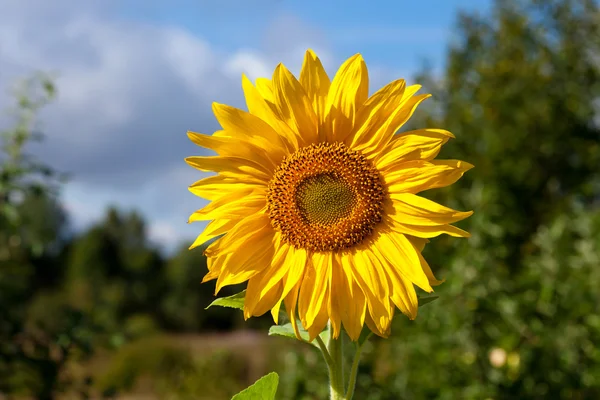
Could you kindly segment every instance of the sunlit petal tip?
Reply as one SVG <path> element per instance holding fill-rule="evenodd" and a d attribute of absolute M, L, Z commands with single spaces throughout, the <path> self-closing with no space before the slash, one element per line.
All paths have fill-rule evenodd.
<path fill-rule="evenodd" d="M 193 167 L 194 167 L 192 159 L 193 155 L 192 157 L 188 157 L 184 158 L 184 161 L 189 165 Z M 191 188 L 191 187 L 192 186 L 188 187 Z"/>
<path fill-rule="evenodd" d="M 201 135 L 199 133 L 188 130 L 187 133 L 188 138 L 193 139 L 191 138 L 197 135 Z"/>
<path fill-rule="evenodd" d="M 280 62 L 280 63 L 277 64 L 272 75 L 272 79 L 275 80 L 275 77 L 279 74 L 280 74 L 282 70 L 287 70 L 287 69 L 284 64 Z"/>
<path fill-rule="evenodd" d="M 464 161 L 459 161 L 457 164 L 457 168 L 458 168 L 466 172 L 467 171 L 475 167 L 474 165 Z"/>
<path fill-rule="evenodd" d="M 364 59 L 361 53 L 356 53 L 348 58 L 346 62 L 350 63 L 351 62 L 364 62 Z"/>
<path fill-rule="evenodd" d="M 438 286 L 447 281 L 445 280 L 447 279 L 443 278 L 441 279 L 437 279 L 433 282 L 430 281 L 430 285 L 433 286 Z"/>
<path fill-rule="evenodd" d="M 211 109 L 212 107 L 213 113 L 219 112 L 218 111 L 223 107 L 227 105 L 217 102 L 213 101 L 211 104 Z"/>
<path fill-rule="evenodd" d="M 423 86 L 419 84 L 415 84 L 407 87 L 407 91 L 412 92 L 410 93 L 415 93 L 419 91 L 422 87 Z"/>
<path fill-rule="evenodd" d="M 314 50 L 309 48 L 310 49 L 307 49 L 305 53 L 305 57 L 310 57 L 314 59 L 318 58 Z"/>

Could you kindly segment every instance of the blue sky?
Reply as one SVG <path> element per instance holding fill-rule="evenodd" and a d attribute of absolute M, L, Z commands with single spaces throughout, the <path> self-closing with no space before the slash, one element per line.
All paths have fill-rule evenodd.
<path fill-rule="evenodd" d="M 424 1 L 394 0 L 381 0 L 368 2 L 333 0 L 326 1 L 312 0 L 307 1 L 289 0 L 181 0 L 170 2 L 128 0 L 121 3 L 118 14 L 126 20 L 142 20 L 152 23 L 172 25 L 184 28 L 206 39 L 225 50 L 231 50 L 269 45 L 270 40 L 279 41 L 286 38 L 268 38 L 279 34 L 272 22 L 280 18 L 294 18 L 296 24 L 303 24 L 302 28 L 311 30 L 333 49 L 339 57 L 345 58 L 360 51 L 369 62 L 387 66 L 400 65 L 402 69 L 418 69 L 422 59 L 426 58 L 436 66 L 443 65 L 445 49 L 456 22 L 458 11 L 479 12 L 489 11 L 491 0 L 430 0 Z"/>
<path fill-rule="evenodd" d="M 409 82 L 426 58 L 437 71 L 441 71 L 459 10 L 486 12 L 492 3 L 488 0 L 371 1 L 213 0 L 101 0 L 1 0 L 0 29 L 0 110 L 8 106 L 7 89 L 14 80 L 40 69 L 56 73 L 59 98 L 41 115 L 46 141 L 30 150 L 47 163 L 73 177 L 63 190 L 62 199 L 75 229 L 84 229 L 102 217 L 108 204 L 141 211 L 149 222 L 149 236 L 168 250 L 199 233 L 203 225 L 186 225 L 188 215 L 206 203 L 187 192 L 187 186 L 204 176 L 183 163 L 184 157 L 203 153 L 186 138 L 187 129 L 209 134 L 218 128 L 210 110 L 213 101 L 244 107 L 240 79 L 243 72 L 253 78 L 270 75 L 279 61 L 298 73 L 306 47 L 315 49 L 331 76 L 342 61 L 357 52 L 362 53 L 369 67 L 371 87 L 375 89 L 394 79 L 405 77 Z M 7 124 L 0 115 L 0 129 Z"/>

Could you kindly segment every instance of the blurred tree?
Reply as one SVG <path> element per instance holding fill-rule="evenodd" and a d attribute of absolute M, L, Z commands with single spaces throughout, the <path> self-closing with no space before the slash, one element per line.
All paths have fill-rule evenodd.
<path fill-rule="evenodd" d="M 55 393 L 70 384 L 66 366 L 71 359 L 90 354 L 88 326 L 78 311 L 67 304 L 57 290 L 64 274 L 60 261 L 60 254 L 66 238 L 63 234 L 66 226 L 65 215 L 55 198 L 62 176 L 25 154 L 25 146 L 34 140 L 41 140 L 42 136 L 36 129 L 35 118 L 39 110 L 54 97 L 55 91 L 51 80 L 42 74 L 22 82 L 16 92 L 17 105 L 13 111 L 13 127 L 2 133 L 2 144 L 0 157 L 0 392 L 28 394 L 38 399 L 52 399 Z"/>
<path fill-rule="evenodd" d="M 170 331 L 205 332 L 224 331 L 236 329 L 268 329 L 272 324 L 272 317 L 269 315 L 244 321 L 242 313 L 238 310 L 216 307 L 205 309 L 215 298 L 215 281 L 201 284 L 202 279 L 207 272 L 207 264 L 204 249 L 209 245 L 207 244 L 190 251 L 187 244 L 182 246 L 168 261 L 164 270 L 166 286 L 166 292 L 161 304 L 164 327 Z M 245 284 L 224 287 L 219 293 L 218 297 L 224 297 L 232 295 L 245 289 Z"/>
<path fill-rule="evenodd" d="M 206 259 L 201 249 L 190 251 L 187 246 L 182 246 L 167 263 L 165 270 L 165 274 L 167 286 L 167 293 L 161 304 L 161 309 L 164 315 L 165 322 L 170 329 L 183 331 L 198 330 L 205 324 L 206 312 L 202 311 L 212 300 L 212 294 L 208 288 L 203 288 L 200 283 L 207 269 Z"/>
<path fill-rule="evenodd" d="M 157 307 L 164 295 L 164 281 L 163 277 L 164 261 L 156 248 L 152 247 L 147 238 L 145 223 L 137 212 L 123 213 L 114 208 L 109 208 L 104 219 L 73 240 L 68 256 L 68 276 L 67 285 L 72 297 L 96 322 L 115 335 L 123 335 L 123 321 L 128 317 L 147 314 L 155 323 L 160 314 Z"/>
<path fill-rule="evenodd" d="M 462 209 L 475 209 L 475 214 L 462 225 L 472 233 L 472 239 L 460 241 L 437 238 L 424 251 L 439 276 L 448 280 L 437 289 L 442 298 L 423 309 L 415 323 L 399 317 L 395 323 L 395 335 L 392 341 L 376 341 L 359 381 L 359 399 L 369 393 L 368 399 L 486 399 L 600 399 L 600 381 L 598 377 L 600 330 L 596 313 L 600 299 L 597 255 L 600 251 L 598 216 L 600 149 L 599 101 L 600 97 L 600 9 L 594 0 L 497 0 L 491 15 L 461 15 L 458 34 L 448 54 L 445 73 L 441 79 L 426 74 L 418 79 L 435 95 L 428 114 L 414 121 L 415 125 L 449 129 L 458 136 L 444 148 L 441 158 L 464 159 L 476 165 L 456 186 L 431 192 L 432 198 Z"/>

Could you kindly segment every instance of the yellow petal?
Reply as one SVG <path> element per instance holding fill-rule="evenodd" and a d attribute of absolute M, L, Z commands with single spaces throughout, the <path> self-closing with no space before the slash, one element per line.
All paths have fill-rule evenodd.
<path fill-rule="evenodd" d="M 390 296 L 389 283 L 380 261 L 372 251 L 366 247 L 362 247 L 354 252 L 353 262 L 354 268 L 353 274 L 356 281 L 366 296 L 367 304 L 367 308 L 375 323 L 380 331 L 385 331 L 393 315 L 393 308 L 390 303 Z"/>
<path fill-rule="evenodd" d="M 278 163 L 288 151 L 288 145 L 284 138 L 266 121 L 265 121 L 258 115 L 251 113 L 223 104 L 213 103 L 213 112 L 219 124 L 223 127 L 223 131 L 220 131 L 214 135 L 225 136 L 229 136 L 235 139 L 244 140 L 256 144 L 257 147 L 267 149 L 272 159 Z M 265 101 L 256 93 L 262 103 L 267 107 Z M 257 90 L 253 87 L 254 91 Z"/>
<path fill-rule="evenodd" d="M 224 286 L 238 284 L 246 281 L 264 270 L 274 255 L 273 233 L 268 230 L 263 230 L 262 232 L 258 232 L 253 237 L 247 238 L 243 245 L 230 252 L 230 256 L 224 264 L 216 284 L 216 293 Z M 220 240 L 226 239 L 226 236 Z"/>
<path fill-rule="evenodd" d="M 352 147 L 356 147 L 360 145 L 366 146 L 371 140 L 375 140 L 374 135 L 383 135 L 381 128 L 392 115 L 395 110 L 402 104 L 402 100 L 406 85 L 404 79 L 399 79 L 388 84 L 380 89 L 369 98 L 358 110 L 358 116 L 354 125 L 352 132 L 346 140 L 346 144 Z"/>
<path fill-rule="evenodd" d="M 283 120 L 297 135 L 297 140 L 300 146 L 304 147 L 318 141 L 317 133 L 318 123 L 311 102 L 300 83 L 285 66 L 279 64 L 275 70 L 273 77 L 273 85 L 276 105 L 280 115 Z"/>
<path fill-rule="evenodd" d="M 230 173 L 253 182 L 258 182 L 267 184 L 271 178 L 271 174 L 261 165 L 251 161 L 242 158 L 222 156 L 194 156 L 185 158 L 185 161 L 191 166 L 197 169 L 205 172 L 209 171 Z"/>
<path fill-rule="evenodd" d="M 297 310 L 297 304 L 299 293 L 300 288 L 303 282 L 303 278 L 297 282 L 297 283 L 288 294 L 288 295 L 284 297 L 284 304 L 289 318 L 297 338 L 300 340 L 303 340 L 298 327 L 296 314 Z"/>
<path fill-rule="evenodd" d="M 462 220 L 473 214 L 473 211 L 463 212 L 457 211 L 417 195 L 409 193 L 391 193 L 389 197 L 392 199 L 393 210 L 387 214 L 403 223 L 408 224 L 426 226 L 435 226 L 452 223 Z"/>
<path fill-rule="evenodd" d="M 283 286 L 281 282 L 279 282 L 264 293 L 264 295 L 259 298 L 257 303 L 251 309 L 246 306 L 246 302 L 248 298 L 245 299 L 244 310 L 244 315 L 245 321 L 252 316 L 261 316 L 276 306 L 281 298 L 281 295 Z M 253 276 L 248 283 L 248 288 L 258 285 L 254 282 L 256 282 L 257 276 Z M 248 289 L 246 293 L 248 293 Z"/>
<path fill-rule="evenodd" d="M 308 255 L 306 249 L 298 249 L 288 245 L 288 249 L 285 264 L 287 267 L 287 273 L 284 279 L 285 282 L 283 290 L 282 297 L 286 297 L 287 295 L 296 285 L 302 279 L 308 260 Z"/>
<path fill-rule="evenodd" d="M 423 129 L 405 132 L 393 136 L 386 148 L 381 152 L 375 162 L 377 168 L 381 171 L 385 172 L 389 166 L 397 162 L 401 162 L 413 160 L 423 160 L 427 161 L 431 160 L 437 156 L 442 147 L 450 138 L 454 138 L 453 134 L 445 130 L 437 129 Z"/>
<path fill-rule="evenodd" d="M 431 286 L 437 286 L 445 282 L 445 279 L 439 280 L 435 277 L 432 270 L 430 266 L 421 253 L 419 251 L 419 258 L 421 265 L 421 267 L 425 273 L 428 279 Z"/>
<path fill-rule="evenodd" d="M 401 277 L 398 283 L 394 285 L 392 300 L 401 312 L 413 321 L 417 317 L 418 311 L 418 298 L 413 283 Z"/>
<path fill-rule="evenodd" d="M 262 182 L 250 182 L 232 177 L 226 177 L 222 175 L 217 175 L 201 179 L 192 184 L 188 189 L 194 194 L 205 199 L 212 200 L 221 197 L 225 193 L 234 191 L 239 189 L 241 183 L 245 187 L 251 187 L 255 193 L 266 193 L 266 185 Z"/>
<path fill-rule="evenodd" d="M 372 332 L 381 337 L 385 338 L 389 337 L 390 333 L 391 324 L 391 320 L 386 321 L 386 325 L 384 326 L 380 326 L 375 323 L 372 316 L 368 313 L 366 315 L 365 322 L 368 327 Z"/>
<path fill-rule="evenodd" d="M 312 253 L 312 261 L 307 267 L 302 286 L 300 290 L 298 308 L 298 312 L 304 328 L 308 330 L 312 327 L 318 314 L 324 309 L 326 310 L 325 297 L 331 269 L 331 254 L 326 252 L 324 253 Z"/>
<path fill-rule="evenodd" d="M 240 220 L 241 221 L 222 238 L 205 250 L 205 254 L 208 256 L 215 255 L 221 253 L 233 252 L 237 247 L 246 245 L 246 240 L 250 240 L 253 236 L 269 234 L 275 239 L 275 232 L 270 226 L 268 216 L 262 212 L 260 213 L 252 214 Z"/>
<path fill-rule="evenodd" d="M 273 83 L 270 79 L 266 78 L 257 78 L 255 82 L 256 88 L 262 97 L 270 103 L 274 103 L 275 99 L 273 89 Z"/>
<path fill-rule="evenodd" d="M 242 218 L 239 218 L 214 220 L 207 224 L 206 228 L 204 230 L 195 240 L 189 248 L 190 250 L 196 247 L 200 246 L 210 240 L 218 236 L 226 233 L 233 228 L 239 223 Z"/>
<path fill-rule="evenodd" d="M 266 206 L 266 197 L 262 194 L 255 195 L 250 187 L 244 189 L 228 193 L 224 193 L 220 198 L 214 200 L 203 208 L 193 213 L 189 218 L 188 223 L 204 220 L 211 220 L 219 218 L 228 219 L 233 216 L 240 217 L 244 217 L 258 212 Z"/>
<path fill-rule="evenodd" d="M 319 335 L 325 328 L 329 320 L 327 310 L 325 306 L 320 308 L 318 313 L 313 324 L 309 327 L 305 327 L 309 335 L 309 340 L 311 341 L 315 339 L 317 335 Z M 330 295 L 328 289 L 325 294 L 325 303 Z"/>
<path fill-rule="evenodd" d="M 254 142 L 226 136 L 225 131 L 221 131 L 215 136 L 204 135 L 194 132 L 188 131 L 188 136 L 192 142 L 199 146 L 213 150 L 220 156 L 229 156 L 246 159 L 262 166 L 264 170 L 270 173 L 274 171 L 281 159 L 279 156 L 283 157 L 283 152 L 271 151 L 271 147 L 264 147 L 266 140 L 254 140 Z"/>
<path fill-rule="evenodd" d="M 276 302 L 275 306 L 271 309 L 271 314 L 274 322 L 277 326 L 279 319 L 279 314 L 281 305 L 283 300 L 280 297 L 280 300 Z"/>
<path fill-rule="evenodd" d="M 328 142 L 342 141 L 351 131 L 355 121 L 357 109 L 368 99 L 368 73 L 366 65 L 361 55 L 356 54 L 343 63 L 337 72 L 331 84 L 329 91 L 325 110 L 326 114 L 325 134 Z"/>
<path fill-rule="evenodd" d="M 422 252 L 425 246 L 429 241 L 429 239 L 412 236 L 407 236 L 408 239 L 419 253 L 419 257 L 421 262 L 421 265 L 425 273 L 429 280 L 430 286 L 436 286 L 444 282 L 446 279 L 439 280 L 435 277 L 429 265 L 422 255 Z"/>
<path fill-rule="evenodd" d="M 301 71 L 299 80 L 312 104 L 314 112 L 320 127 L 322 126 L 325 120 L 325 110 L 328 94 L 331 84 L 330 80 L 319 59 L 312 50 L 307 50 Z M 322 128 L 318 130 L 319 136 L 319 141 L 325 141 L 325 136 Z"/>
<path fill-rule="evenodd" d="M 218 278 L 221 273 L 223 268 L 226 264 L 228 258 L 230 258 L 231 254 L 220 255 L 222 256 L 212 257 L 208 257 L 207 260 L 208 273 L 202 278 L 202 283 Z"/>
<path fill-rule="evenodd" d="M 418 160 L 395 163 L 393 169 L 383 175 L 389 193 L 417 193 L 425 190 L 447 186 L 452 184 L 462 177 L 464 173 L 474 167 L 471 164 L 457 160 L 448 160 L 433 162 Z"/>
<path fill-rule="evenodd" d="M 347 305 L 348 298 L 345 296 L 344 285 L 345 287 L 343 268 L 337 260 L 336 254 L 332 254 L 332 267 L 330 277 L 328 284 L 328 291 L 330 295 L 328 299 L 327 310 L 330 322 L 330 329 L 332 329 L 333 335 L 335 338 L 339 337 L 341 330 L 341 315 L 342 311 Z"/>
<path fill-rule="evenodd" d="M 297 133 L 292 130 L 281 118 L 277 113 L 273 106 L 268 103 L 245 75 L 242 77 L 242 84 L 245 97 L 249 112 L 253 115 L 257 117 L 269 126 L 269 130 L 276 132 L 277 138 L 273 140 L 283 141 L 288 153 L 292 153 L 299 148 L 298 137 Z"/>
<path fill-rule="evenodd" d="M 410 97 L 406 96 L 420 86 L 416 85 L 405 88 L 402 101 L 397 107 L 389 118 L 381 126 L 377 134 L 372 134 L 368 141 L 353 146 L 353 149 L 360 151 L 369 158 L 374 158 L 383 152 L 385 148 L 398 130 L 408 121 L 420 103 L 432 95 L 427 94 Z"/>
<path fill-rule="evenodd" d="M 389 263 L 385 269 L 390 280 L 391 290 L 391 299 L 396 306 L 400 311 L 411 319 L 415 319 L 418 312 L 418 298 L 412 282 L 396 268 L 394 264 Z"/>
<path fill-rule="evenodd" d="M 424 249 L 426 244 L 430 242 L 430 240 L 428 239 L 406 235 L 408 240 L 414 245 L 417 250 L 417 251 L 422 252 Z"/>
<path fill-rule="evenodd" d="M 413 283 L 429 293 L 433 290 L 430 285 L 427 277 L 421 267 L 421 263 L 419 258 L 419 254 L 411 242 L 407 239 L 405 235 L 396 233 L 390 230 L 386 231 L 382 231 L 375 241 L 374 245 L 387 262 L 387 264 L 391 266 L 398 271 Z"/>
<path fill-rule="evenodd" d="M 280 303 L 283 299 L 287 298 L 289 293 L 294 290 L 301 281 L 307 264 L 307 253 L 305 249 L 297 249 L 282 242 L 282 246 L 287 246 L 286 252 L 287 254 L 286 259 L 283 263 L 282 268 L 284 268 L 286 272 L 285 276 L 282 278 L 283 284 L 283 289 L 281 294 Z M 274 314 L 276 313 L 275 309 L 272 310 L 274 320 L 277 325 L 278 322 L 278 315 Z"/>
<path fill-rule="evenodd" d="M 385 217 L 386 223 L 391 229 L 397 232 L 421 238 L 429 238 L 436 237 L 442 234 L 446 234 L 455 237 L 462 237 L 466 238 L 471 237 L 469 233 L 457 227 L 447 224 L 431 226 L 406 224 L 399 221 L 396 216 L 392 218 Z"/>
<path fill-rule="evenodd" d="M 274 287 L 280 283 L 285 281 L 279 299 L 285 297 L 298 281 L 301 277 L 306 263 L 306 251 L 303 249 L 297 250 L 280 240 L 281 234 L 276 232 L 275 246 L 276 250 L 269 266 L 253 279 L 253 285 L 248 285 L 245 305 L 248 311 L 251 313 L 262 297 Z"/>
<path fill-rule="evenodd" d="M 366 312 L 366 298 L 364 293 L 356 281 L 353 276 L 352 271 L 357 268 L 353 266 L 354 256 L 349 252 L 344 252 L 340 254 L 340 264 L 343 269 L 343 282 L 346 284 L 342 287 L 345 294 L 344 298 L 340 298 L 339 301 L 346 301 L 340 307 L 342 322 L 345 329 L 349 336 L 353 340 L 357 340 L 360 335 L 364 324 Z"/>

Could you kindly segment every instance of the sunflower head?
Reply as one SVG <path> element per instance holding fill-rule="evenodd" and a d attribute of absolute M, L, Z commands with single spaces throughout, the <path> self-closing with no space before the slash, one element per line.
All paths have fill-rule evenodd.
<path fill-rule="evenodd" d="M 318 58 L 309 49 L 298 80 L 280 63 L 271 79 L 261 78 L 254 85 L 244 76 L 242 80 L 248 111 L 214 103 L 213 108 L 222 129 L 211 135 L 188 132 L 190 139 L 199 146 L 215 151 L 218 155 L 189 157 L 185 160 L 196 169 L 217 173 L 190 185 L 192 193 L 211 201 L 208 205 L 192 214 L 190 221 L 211 221 L 190 247 L 195 247 L 215 238 L 206 250 L 209 271 L 203 281 L 217 279 L 217 293 L 223 286 L 247 282 L 244 314 L 246 319 L 271 311 L 276 322 L 282 302 L 296 331 L 298 318 L 312 339 L 330 322 L 335 337 L 344 329 L 353 340 L 357 340 L 364 325 L 380 336 L 388 336 L 396 307 L 411 319 L 417 316 L 418 300 L 415 286 L 429 293 L 439 282 L 420 253 L 430 238 L 443 234 L 468 238 L 468 233 L 450 224 L 473 214 L 453 210 L 418 195 L 422 191 L 452 184 L 473 166 L 460 160 L 435 160 L 441 146 L 454 136 L 449 132 L 438 128 L 399 132 L 419 104 L 430 95 L 416 95 L 420 86 L 406 86 L 404 80 L 393 81 L 368 97 L 368 74 L 362 56 L 356 55 L 347 60 L 330 80 Z"/>

